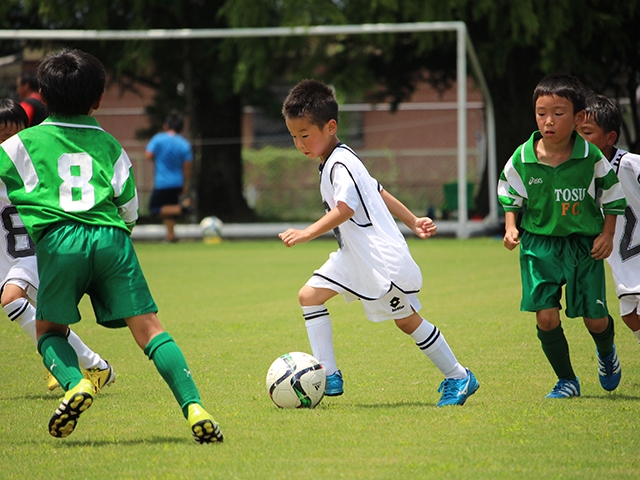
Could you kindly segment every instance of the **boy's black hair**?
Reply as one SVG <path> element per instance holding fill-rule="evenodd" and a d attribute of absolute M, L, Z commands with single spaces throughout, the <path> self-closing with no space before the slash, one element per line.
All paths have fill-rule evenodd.
<path fill-rule="evenodd" d="M 171 113 L 166 117 L 165 123 L 169 129 L 175 131 L 176 133 L 180 133 L 184 126 L 184 122 L 182 118 L 179 114 L 175 113 Z"/>
<path fill-rule="evenodd" d="M 32 91 L 38 92 L 39 88 L 39 84 L 36 73 L 31 72 L 24 72 L 19 75 L 19 81 L 20 85 L 28 84 Z"/>
<path fill-rule="evenodd" d="M 93 106 L 100 98 L 104 91 L 106 78 L 106 73 L 102 64 L 96 57 L 80 50 L 65 49 L 54 53 L 45 58 L 38 68 L 38 78 L 40 85 L 41 95 L 49 110 L 50 114 L 65 116 L 76 115 L 87 115 Z"/>
<path fill-rule="evenodd" d="M 622 120 L 621 113 L 617 102 L 603 95 L 592 93 L 587 97 L 586 104 L 586 116 L 602 129 L 605 134 L 614 131 L 616 134 L 616 139 L 619 139 Z"/>
<path fill-rule="evenodd" d="M 322 128 L 331 120 L 338 121 L 338 103 L 333 90 L 319 81 L 310 79 L 306 79 L 297 84 L 289 93 L 284 102 L 282 112 L 285 119 L 290 119 L 305 118 L 318 127 Z"/>
<path fill-rule="evenodd" d="M 27 114 L 21 105 L 17 102 L 11 99 L 0 99 L 0 125 L 6 126 L 9 125 L 16 125 L 22 129 L 27 128 L 29 122 Z"/>
<path fill-rule="evenodd" d="M 568 99 L 573 104 L 574 110 L 574 115 L 585 109 L 586 101 L 586 90 L 582 83 L 574 76 L 563 74 L 554 74 L 546 77 L 538 84 L 534 91 L 533 98 L 533 102 L 534 110 L 537 99 L 542 96 L 549 96 L 554 95 Z"/>

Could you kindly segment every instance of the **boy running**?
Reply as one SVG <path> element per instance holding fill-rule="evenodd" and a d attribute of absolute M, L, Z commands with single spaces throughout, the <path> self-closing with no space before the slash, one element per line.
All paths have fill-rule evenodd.
<path fill-rule="evenodd" d="M 278 235 L 287 247 L 307 242 L 333 229 L 339 248 L 299 291 L 299 298 L 313 354 L 326 369 L 327 377 L 326 396 L 343 395 L 343 376 L 336 363 L 332 339 L 332 326 L 325 302 L 340 293 L 347 301 L 361 300 L 367 319 L 376 322 L 392 319 L 402 331 L 411 336 L 417 345 L 442 373 L 445 378 L 438 390 L 443 392 L 437 406 L 462 405 L 480 386 L 474 375 L 459 363 L 438 328 L 425 320 L 417 313 L 421 307 L 418 296 L 422 283 L 421 271 L 412 258 L 406 242 L 392 216 L 399 218 L 420 238 L 427 238 L 436 233 L 436 227 L 431 219 L 417 217 L 373 179 L 354 151 L 338 140 L 338 103 L 332 90 L 316 80 L 304 80 L 292 89 L 285 101 L 282 112 L 296 147 L 309 159 L 320 158 L 320 187 L 326 215 L 304 230 L 289 229 Z"/>
<path fill-rule="evenodd" d="M 37 346 L 36 327 L 36 311 L 34 306 L 38 287 L 37 263 L 35 253 L 35 246 L 31 240 L 17 211 L 16 207 L 0 199 L 0 253 L 0 276 L 3 280 L 0 286 L 0 302 L 9 319 L 19 325 Z M 93 384 L 96 393 L 115 381 L 115 372 L 108 362 L 90 349 L 71 329 L 67 329 L 67 340 L 77 354 L 79 365 L 85 375 Z M 9 138 L 27 127 L 28 120 L 27 115 L 21 105 L 10 99 L 0 99 L 0 145 Z M 60 386 L 56 379 L 47 370 L 47 389 L 54 390 Z"/>
<path fill-rule="evenodd" d="M 520 310 L 536 312 L 537 331 L 544 353 L 559 379 L 547 398 L 566 398 L 580 395 L 580 385 L 571 363 L 568 344 L 560 321 L 562 286 L 566 285 L 566 314 L 570 319 L 581 316 L 596 345 L 599 379 L 603 389 L 613 391 L 620 382 L 621 370 L 614 344 L 614 323 L 607 310 L 604 266 L 603 261 L 612 251 L 616 216 L 624 213 L 626 202 L 619 182 L 609 163 L 596 148 L 577 135 L 574 128 L 584 120 L 586 90 L 576 78 L 568 75 L 551 75 L 540 82 L 534 91 L 533 104 L 538 128 L 526 143 L 518 147 L 505 166 L 498 183 L 498 197 L 505 210 L 506 228 L 503 243 L 509 251 L 520 245 L 520 261 L 523 292 Z M 522 238 L 518 241 L 517 214 L 522 211 Z"/>
<path fill-rule="evenodd" d="M 640 316 L 638 312 L 640 305 L 640 230 L 637 223 L 640 215 L 640 155 L 630 153 L 615 146 L 620 134 L 621 114 L 616 103 L 602 95 L 590 95 L 587 100 L 585 121 L 578 126 L 578 131 L 584 138 L 598 147 L 610 162 L 619 179 L 627 201 L 627 206 L 624 214 L 617 217 L 612 253 L 607 259 L 612 269 L 616 292 L 620 301 L 620 315 L 640 343 Z"/>
<path fill-rule="evenodd" d="M 68 325 L 80 321 L 78 304 L 84 293 L 89 294 L 98 323 L 109 328 L 128 326 L 136 342 L 155 366 L 174 394 L 197 442 L 206 443 L 224 440 L 219 427 L 202 406 L 199 394 L 182 352 L 169 334 L 163 330 L 156 315 L 157 308 L 149 290 L 129 236 L 137 218 L 138 200 L 131 163 L 126 153 L 116 140 L 100 128 L 96 120 L 88 115 L 100 106 L 105 85 L 106 72 L 98 59 L 79 50 L 62 50 L 47 57 L 37 69 L 42 96 L 51 114 L 41 125 L 22 131 L 3 144 L 0 150 L 0 178 L 5 183 L 0 190 L 16 206 L 37 249 L 40 285 L 36 318 L 39 351 L 45 365 L 66 391 L 66 395 L 49 422 L 49 433 L 55 437 L 65 437 L 72 433 L 80 415 L 93 404 L 93 386 L 81 375 L 76 354 L 65 337 Z"/>

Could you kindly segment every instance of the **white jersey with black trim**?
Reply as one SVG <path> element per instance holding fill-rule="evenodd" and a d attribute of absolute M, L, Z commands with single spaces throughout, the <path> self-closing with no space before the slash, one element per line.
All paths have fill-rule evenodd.
<path fill-rule="evenodd" d="M 618 149 L 611 161 L 612 166 L 616 172 L 623 189 L 627 202 L 625 214 L 617 217 L 613 251 L 607 260 L 611 267 L 618 297 L 629 295 L 640 295 L 640 155 L 632 154 L 626 151 Z"/>
<path fill-rule="evenodd" d="M 349 206 L 354 212 L 353 216 L 334 230 L 340 249 L 331 255 L 342 272 L 332 280 L 330 272 L 321 276 L 351 292 L 359 298 L 366 300 L 379 299 L 390 291 L 392 284 L 405 293 L 417 293 L 423 284 L 420 269 L 411 256 L 407 243 L 381 196 L 382 186 L 372 178 L 363 163 L 349 147 L 340 143 L 321 167 L 320 178 L 320 189 L 326 211 L 334 209 L 339 201 Z"/>
<path fill-rule="evenodd" d="M 16 279 L 23 280 L 37 289 L 39 284 L 35 246 L 28 234 L 15 206 L 0 200 L 0 284 L 2 288 L 8 279 Z"/>

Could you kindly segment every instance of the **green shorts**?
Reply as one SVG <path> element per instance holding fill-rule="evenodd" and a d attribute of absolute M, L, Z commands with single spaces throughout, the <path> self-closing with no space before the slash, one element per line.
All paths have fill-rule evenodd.
<path fill-rule="evenodd" d="M 116 227 L 96 226 L 72 222 L 64 222 L 51 227 L 36 245 L 40 283 L 38 292 L 36 318 L 67 325 L 77 323 L 81 318 L 77 305 L 85 293 L 89 295 L 98 323 L 106 327 L 115 328 L 126 326 L 125 318 L 158 311 L 157 307 L 152 297 L 129 236 L 125 230 Z"/>
<path fill-rule="evenodd" d="M 593 318 L 602 318 L 607 316 L 606 293 L 604 261 L 592 259 L 591 253 L 594 237 L 578 235 L 563 237 L 542 236 L 524 232 L 520 245 L 520 261 L 523 292 L 520 310 L 533 312 L 550 308 L 561 308 L 562 286 L 566 284 L 566 315 L 570 318 L 580 317 Z"/>

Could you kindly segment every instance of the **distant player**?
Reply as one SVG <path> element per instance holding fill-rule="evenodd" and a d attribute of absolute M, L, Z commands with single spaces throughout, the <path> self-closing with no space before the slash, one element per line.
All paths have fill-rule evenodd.
<path fill-rule="evenodd" d="M 172 391 L 198 443 L 208 443 L 223 440 L 219 427 L 202 406 L 198 390 L 182 352 L 169 334 L 163 330 L 156 315 L 157 309 L 143 274 L 130 238 L 130 231 L 137 219 L 138 200 L 131 162 L 121 145 L 101 128 L 90 114 L 100 106 L 105 86 L 106 71 L 98 59 L 79 50 L 62 50 L 48 56 L 39 66 L 38 75 L 43 99 L 49 107 L 50 115 L 42 124 L 22 131 L 4 143 L 0 149 L 0 177 L 6 186 L 0 190 L 17 208 L 29 234 L 37 247 L 40 287 L 38 292 L 37 323 L 38 349 L 45 365 L 66 391 L 66 395 L 49 421 L 49 433 L 55 437 L 65 437 L 72 433 L 81 414 L 93 404 L 93 387 L 80 372 L 77 355 L 66 339 L 67 326 L 80 320 L 78 304 L 85 293 L 90 296 L 97 323 L 110 329 L 128 326 L 136 342 L 155 366 Z M 143 387 L 136 394 L 147 395 Z"/>
<path fill-rule="evenodd" d="M 533 103 L 538 128 L 526 143 L 518 147 L 505 166 L 498 183 L 498 197 L 505 211 L 506 229 L 503 242 L 508 251 L 519 245 L 522 286 L 521 310 L 536 312 L 537 332 L 542 348 L 558 379 L 548 398 L 567 398 L 581 395 L 580 385 L 570 360 L 568 344 L 560 320 L 562 287 L 566 285 L 566 314 L 570 319 L 581 316 L 596 345 L 599 379 L 602 387 L 608 391 L 614 390 L 620 382 L 621 370 L 614 343 L 614 323 L 607 311 L 604 261 L 612 251 L 616 217 L 624 213 L 626 202 L 619 182 L 609 163 L 599 150 L 576 134 L 575 129 L 584 119 L 586 91 L 580 81 L 570 75 L 551 75 L 542 80 L 534 90 Z M 521 226 L 524 231 L 520 241 L 516 220 L 518 212 L 522 212 Z"/>
<path fill-rule="evenodd" d="M 420 238 L 427 238 L 436 233 L 436 227 L 431 219 L 417 217 L 370 176 L 364 164 L 350 148 L 338 140 L 338 103 L 332 90 L 316 80 L 304 80 L 292 89 L 285 101 L 282 112 L 296 148 L 308 158 L 320 160 L 320 190 L 327 214 L 304 230 L 289 229 L 278 235 L 287 247 L 306 242 L 333 230 L 340 247 L 300 290 L 299 297 L 313 354 L 327 371 L 326 396 L 343 395 L 343 376 L 337 367 L 332 340 L 332 325 L 325 303 L 340 293 L 347 301 L 360 300 L 368 319 L 375 322 L 393 320 L 402 331 L 410 336 L 445 377 L 439 388 L 442 394 L 437 406 L 462 405 L 480 386 L 474 375 L 459 363 L 438 328 L 418 315 L 421 306 L 417 295 L 422 285 L 422 276 L 392 215 L 400 219 Z"/>
<path fill-rule="evenodd" d="M 0 285 L 0 303 L 11 321 L 15 321 L 30 337 L 37 346 L 36 329 L 36 311 L 32 303 L 35 304 L 38 285 L 37 263 L 35 253 L 35 246 L 29 237 L 15 206 L 0 200 L 0 278 L 3 279 Z M 115 381 L 115 372 L 108 362 L 90 349 L 82 341 L 71 329 L 67 329 L 67 339 L 78 356 L 79 365 L 84 371 L 84 375 L 93 383 L 96 392 Z M 0 144 L 26 127 L 27 123 L 27 116 L 20 104 L 10 99 L 0 99 Z M 49 374 L 47 385 L 50 391 L 60 386 L 55 378 Z"/>
<path fill-rule="evenodd" d="M 598 147 L 609 160 L 621 183 L 627 202 L 625 214 L 617 217 L 612 253 L 607 259 L 612 269 L 616 292 L 620 300 L 620 313 L 623 320 L 640 342 L 640 316 L 638 312 L 640 305 L 640 226 L 638 222 L 640 218 L 640 156 L 615 147 L 620 134 L 621 116 L 617 103 L 602 95 L 592 95 L 587 98 L 585 121 L 578 126 L 578 131 L 584 138 Z"/>

